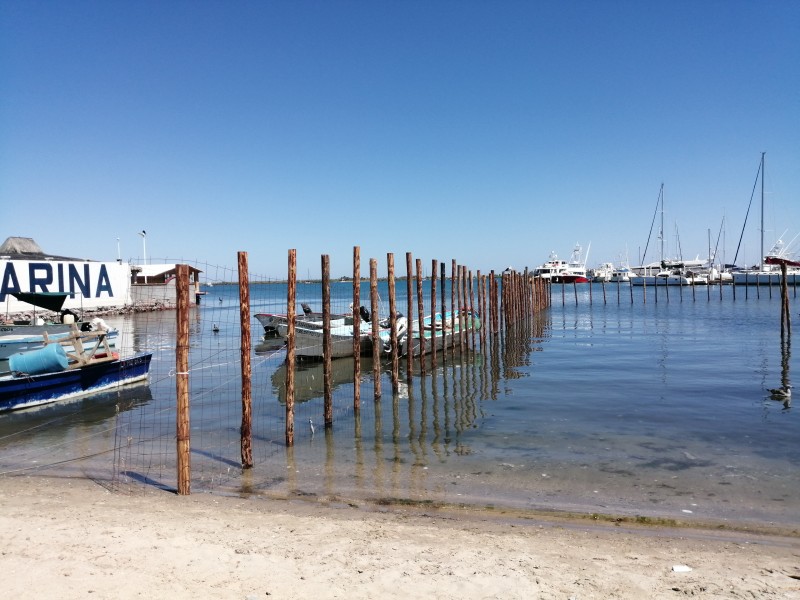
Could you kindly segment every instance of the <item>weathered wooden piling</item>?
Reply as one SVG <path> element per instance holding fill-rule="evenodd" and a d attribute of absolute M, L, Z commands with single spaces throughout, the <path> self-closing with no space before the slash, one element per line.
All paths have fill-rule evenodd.
<path fill-rule="evenodd" d="M 176 409 L 177 491 L 178 495 L 189 495 L 191 476 L 190 449 L 189 372 L 189 276 L 188 265 L 180 264 L 176 267 L 177 282 L 176 293 L 176 311 L 177 331 L 175 364 L 177 405 Z"/>
<path fill-rule="evenodd" d="M 452 356 L 455 356 L 456 343 L 455 336 L 456 313 L 457 307 L 456 308 L 457 266 L 456 259 L 451 259 L 451 273 L 450 277 L 451 297 L 450 301 L 451 311 L 451 323 L 453 330 L 451 349 Z"/>
<path fill-rule="evenodd" d="M 360 409 L 361 357 L 361 315 L 360 308 L 361 304 L 360 291 L 361 282 L 360 275 L 360 246 L 354 246 L 353 251 L 353 300 L 352 304 L 353 326 L 353 356 L 354 360 L 353 369 L 354 393 L 353 401 L 354 411 L 357 413 Z"/>
<path fill-rule="evenodd" d="M 446 318 L 447 307 L 446 302 L 446 263 L 442 262 L 440 264 L 440 269 L 441 287 L 440 285 L 442 319 L 443 333 L 446 337 L 446 327 L 447 329 Z M 444 365 L 446 363 L 447 347 L 444 344 L 442 351 L 442 361 Z"/>
<path fill-rule="evenodd" d="M 406 269 L 407 321 L 407 327 L 406 338 L 407 342 L 406 357 L 406 376 L 407 382 L 411 382 L 413 378 L 413 352 L 411 348 L 411 343 L 414 329 L 413 302 L 413 258 L 411 252 L 406 252 Z"/>
<path fill-rule="evenodd" d="M 370 287 L 371 309 L 372 340 L 374 396 L 376 400 L 380 398 L 382 394 L 381 385 L 381 343 L 379 333 L 379 313 L 378 290 L 377 263 L 377 259 L 370 259 Z"/>
<path fill-rule="evenodd" d="M 252 445 L 252 383 L 251 360 L 250 301 L 250 295 L 247 253 L 239 251 L 238 256 L 239 297 L 240 309 L 240 341 L 241 377 L 242 381 L 241 400 L 242 412 L 240 434 L 241 463 L 243 469 L 248 469 L 253 467 Z"/>
<path fill-rule="evenodd" d="M 331 374 L 332 366 L 331 312 L 330 299 L 330 255 L 322 255 L 321 260 L 322 282 L 322 303 L 323 325 L 323 389 L 324 399 L 323 403 L 324 423 L 326 429 L 333 426 L 333 400 Z"/>
<path fill-rule="evenodd" d="M 399 390 L 399 366 L 398 343 L 397 329 L 396 324 L 397 320 L 396 309 L 396 300 L 394 256 L 393 253 L 387 253 L 388 286 L 389 302 L 389 319 L 390 333 L 391 355 L 391 376 L 393 393 L 396 395 Z"/>
<path fill-rule="evenodd" d="M 287 298 L 287 326 L 286 359 L 286 398 L 285 439 L 287 446 L 293 446 L 294 440 L 294 415 L 295 379 L 296 337 L 295 339 L 296 319 L 296 249 L 290 249 L 288 255 Z"/>
<path fill-rule="evenodd" d="M 421 259 L 416 259 L 416 285 L 417 301 L 418 323 L 419 341 L 420 369 L 423 376 L 426 371 L 425 367 L 426 341 L 424 335 L 424 306 L 422 284 L 423 278 L 422 267 L 422 263 Z M 407 346 L 407 351 L 409 355 L 413 355 L 412 341 L 409 336 Z M 435 346 L 435 338 L 432 334 L 431 343 Z M 431 329 L 432 333 L 435 330 Z"/>
<path fill-rule="evenodd" d="M 438 272 L 438 259 L 433 259 L 431 263 L 431 303 L 431 332 L 432 330 L 431 365 L 432 371 L 435 373 L 437 365 L 437 343 L 435 339 L 437 303 L 436 291 Z M 444 336 L 444 330 L 442 332 Z"/>

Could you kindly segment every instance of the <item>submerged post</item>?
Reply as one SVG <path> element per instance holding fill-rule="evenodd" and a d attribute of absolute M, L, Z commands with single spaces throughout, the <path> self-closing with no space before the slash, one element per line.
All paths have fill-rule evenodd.
<path fill-rule="evenodd" d="M 177 298 L 176 306 L 177 311 L 176 370 L 177 420 L 176 427 L 177 453 L 177 494 L 182 495 L 190 495 L 191 472 L 190 463 L 189 388 L 188 368 L 189 342 L 189 283 L 188 266 L 184 264 L 179 264 L 176 269 L 177 277 L 177 286 L 176 290 Z"/>
<path fill-rule="evenodd" d="M 238 256 L 238 269 L 240 304 L 241 349 L 240 348 L 242 388 L 241 395 L 242 415 L 240 433 L 241 461 L 243 469 L 253 468 L 252 443 L 252 387 L 251 354 L 250 307 L 250 297 L 247 253 L 239 251 Z"/>

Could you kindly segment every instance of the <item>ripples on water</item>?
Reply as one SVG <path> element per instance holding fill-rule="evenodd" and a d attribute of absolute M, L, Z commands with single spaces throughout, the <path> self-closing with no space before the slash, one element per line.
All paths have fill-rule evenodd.
<path fill-rule="evenodd" d="M 740 289 L 734 302 L 731 287 L 711 294 L 660 296 L 642 303 L 639 289 L 632 305 L 627 289 L 619 298 L 609 289 L 605 304 L 599 286 L 594 286 L 591 306 L 585 287 L 576 305 L 570 287 L 562 306 L 560 290 L 553 295 L 553 307 L 531 322 L 518 326 L 472 357 L 451 359 L 433 373 L 402 384 L 399 397 L 393 398 L 388 374 L 384 369 L 382 400 L 373 402 L 370 359 L 363 359 L 362 409 L 357 418 L 352 412 L 352 360 L 334 361 L 334 428 L 326 432 L 322 424 L 322 366 L 305 364 L 298 372 L 295 447 L 288 450 L 283 443 L 283 369 L 280 350 L 254 355 L 254 469 L 241 478 L 238 469 L 238 382 L 229 365 L 237 361 L 236 327 L 212 337 L 209 325 L 236 313 L 234 289 L 214 288 L 226 302 L 202 305 L 193 324 L 193 352 L 208 369 L 193 377 L 192 447 L 197 489 L 207 488 L 275 494 L 349 498 L 358 501 L 381 499 L 475 503 L 494 506 L 691 519 L 770 522 L 792 526 L 800 513 L 800 463 L 798 412 L 768 397 L 767 388 L 778 387 L 798 365 L 789 345 L 781 345 L 778 296 L 745 299 Z M 174 486 L 174 436 L 174 380 L 169 377 L 170 357 L 155 361 L 146 400 L 126 404 L 121 422 L 133 438 L 149 439 L 157 448 L 128 457 L 116 450 L 117 468 Z M 22 415 L 0 417 L 5 472 L 31 461 L 55 461 L 43 448 L 54 440 L 84 439 L 78 433 L 109 431 L 118 417 L 93 413 L 92 421 L 61 420 L 36 435 L 11 434 L 29 426 L 33 418 Z M 173 329 L 153 326 L 155 316 L 137 316 L 121 322 L 134 346 L 171 349 Z M 106 443 L 120 444 L 118 432 L 99 434 Z M 317 423 L 314 437 L 307 428 L 309 417 Z M 135 463 L 151 463 L 119 466 L 119 456 Z M 85 456 L 97 442 L 84 442 Z M 255 293 L 253 312 L 261 310 Z M 172 312 L 158 318 L 174 319 Z"/>

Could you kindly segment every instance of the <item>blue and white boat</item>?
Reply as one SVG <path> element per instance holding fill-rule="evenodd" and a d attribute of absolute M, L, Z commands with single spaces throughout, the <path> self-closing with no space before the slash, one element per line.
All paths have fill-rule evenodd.
<path fill-rule="evenodd" d="M 0 412 L 21 409 L 80 397 L 145 380 L 147 379 L 152 354 L 145 353 L 123 358 L 112 352 L 102 332 L 78 332 L 76 327 L 71 338 L 60 343 L 52 342 L 37 350 L 14 354 L 9 359 L 10 374 L 0 377 Z"/>

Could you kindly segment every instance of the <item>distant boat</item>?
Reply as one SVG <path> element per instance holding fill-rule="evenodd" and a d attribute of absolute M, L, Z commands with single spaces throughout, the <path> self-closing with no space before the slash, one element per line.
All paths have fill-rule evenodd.
<path fill-rule="evenodd" d="M 732 271 L 733 285 L 768 285 L 779 284 L 781 280 L 781 270 L 776 261 L 772 259 L 784 259 L 788 260 L 792 258 L 788 251 L 790 246 L 785 245 L 782 239 L 778 239 L 768 253 L 764 253 L 764 202 L 765 194 L 764 190 L 765 152 L 762 152 L 756 182 L 760 176 L 761 182 L 761 237 L 759 265 L 749 269 Z M 787 285 L 795 285 L 800 279 L 800 268 L 790 266 L 787 270 Z M 744 226 L 741 234 L 744 235 Z"/>
<path fill-rule="evenodd" d="M 569 261 L 565 261 L 558 258 L 554 251 L 551 253 L 548 260 L 533 271 L 533 276 L 538 278 L 547 279 L 553 283 L 585 283 L 589 282 L 584 259 L 582 255 L 582 249 L 580 245 L 576 243 Z"/>

